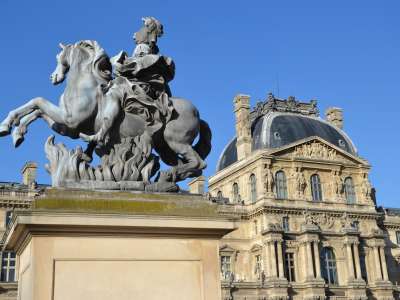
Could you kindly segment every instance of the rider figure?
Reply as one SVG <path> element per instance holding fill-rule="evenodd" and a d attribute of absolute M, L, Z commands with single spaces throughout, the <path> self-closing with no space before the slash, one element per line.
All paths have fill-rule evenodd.
<path fill-rule="evenodd" d="M 162 36 L 163 32 L 163 28 L 160 22 L 154 18 L 150 17 L 143 18 L 144 25 L 139 31 L 134 34 L 134 38 L 136 45 L 132 57 L 128 57 L 127 53 L 122 51 L 111 60 L 114 67 L 114 71 L 115 75 L 127 78 L 132 83 L 132 87 L 135 91 L 137 84 L 151 99 L 156 100 L 164 91 L 170 98 L 171 92 L 168 83 L 174 78 L 175 68 L 173 60 L 171 58 L 159 55 L 159 50 L 157 46 L 157 38 Z"/>

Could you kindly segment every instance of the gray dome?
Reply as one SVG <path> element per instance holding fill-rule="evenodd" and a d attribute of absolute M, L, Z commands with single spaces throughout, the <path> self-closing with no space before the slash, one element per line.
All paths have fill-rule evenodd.
<path fill-rule="evenodd" d="M 357 151 L 349 137 L 340 129 L 332 125 L 326 121 L 318 117 L 282 112 L 271 111 L 266 114 L 261 116 L 253 121 L 251 129 L 252 141 L 252 151 L 260 149 L 270 149 L 279 148 L 303 139 L 308 137 L 317 136 L 355 156 Z M 233 138 L 228 144 L 223 151 L 217 164 L 217 171 L 221 170 L 237 161 L 236 138 Z"/>

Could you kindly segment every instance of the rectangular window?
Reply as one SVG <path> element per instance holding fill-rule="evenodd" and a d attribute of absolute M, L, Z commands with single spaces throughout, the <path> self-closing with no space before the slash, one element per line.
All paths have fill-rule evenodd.
<path fill-rule="evenodd" d="M 14 282 L 15 280 L 15 270 L 16 256 L 14 252 L 3 252 L 2 255 L 2 263 L 1 276 L 0 280 L 3 282 Z"/>
<path fill-rule="evenodd" d="M 400 231 L 396 231 L 396 241 L 399 246 L 400 244 Z"/>
<path fill-rule="evenodd" d="M 359 221 L 354 221 L 352 224 L 352 226 L 355 230 L 359 231 Z"/>
<path fill-rule="evenodd" d="M 278 171 L 275 176 L 275 185 L 276 189 L 277 199 L 287 199 L 287 192 L 286 177 L 284 172 L 282 171 Z"/>
<path fill-rule="evenodd" d="M 286 277 L 289 282 L 294 282 L 296 281 L 295 276 L 295 272 L 294 257 L 294 253 L 285 253 L 285 273 Z"/>
<path fill-rule="evenodd" d="M 290 230 L 289 225 L 289 217 L 286 216 L 282 218 L 282 229 L 285 231 L 283 232 L 288 232 Z"/>
<path fill-rule="evenodd" d="M 6 211 L 5 226 L 6 227 L 8 226 L 12 219 L 13 213 L 12 211 Z"/>
<path fill-rule="evenodd" d="M 229 256 L 221 256 L 221 276 L 223 280 L 230 280 L 231 274 L 231 257 Z"/>
<path fill-rule="evenodd" d="M 318 174 L 315 174 L 311 176 L 311 189 L 312 197 L 313 201 L 318 202 L 322 201 L 323 200 L 322 195 L 322 189 L 321 182 L 320 178 Z"/>
<path fill-rule="evenodd" d="M 258 233 L 258 224 L 257 220 L 254 220 L 254 224 L 253 222 L 254 228 L 254 235 L 257 235 Z"/>
<path fill-rule="evenodd" d="M 255 267 L 254 272 L 256 276 L 257 279 L 261 279 L 261 274 L 262 266 L 261 266 L 262 264 L 261 255 L 257 254 L 259 255 L 255 255 Z"/>

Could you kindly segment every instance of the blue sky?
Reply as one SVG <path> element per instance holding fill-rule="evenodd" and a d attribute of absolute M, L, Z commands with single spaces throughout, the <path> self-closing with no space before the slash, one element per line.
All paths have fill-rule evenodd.
<path fill-rule="evenodd" d="M 224 146 L 234 134 L 232 99 L 239 92 L 251 95 L 252 104 L 264 98 L 270 91 L 282 97 L 293 95 L 302 100 L 317 99 L 322 114 L 329 105 L 344 108 L 345 129 L 356 145 L 361 156 L 369 160 L 372 166 L 371 181 L 377 189 L 378 203 L 385 206 L 399 206 L 397 196 L 400 177 L 399 138 L 399 114 L 400 46 L 400 1 L 169 1 L 165 0 L 139 1 L 31 1 L 1 0 L 0 5 L 0 117 L 4 118 L 8 111 L 36 96 L 42 96 L 57 103 L 64 86 L 52 87 L 49 77 L 54 68 L 59 42 L 71 43 L 83 39 L 96 39 L 111 56 L 124 49 L 131 53 L 133 46 L 132 34 L 140 27 L 142 16 L 155 16 L 164 23 L 165 34 L 159 42 L 161 52 L 175 59 L 177 71 L 171 86 L 174 95 L 190 99 L 199 109 L 203 118 L 209 122 L 214 132 L 213 150 L 207 161 L 209 166 L 204 175 L 213 175 L 218 157 Z M 0 138 L 0 181 L 20 181 L 20 170 L 25 161 L 31 160 L 39 162 L 39 182 L 49 183 L 49 177 L 43 167 L 46 162 L 43 146 L 47 137 L 52 133 L 41 120 L 32 125 L 23 145 L 15 151 L 10 138 Z M 70 148 L 77 143 L 57 137 L 56 141 L 65 141 Z"/>

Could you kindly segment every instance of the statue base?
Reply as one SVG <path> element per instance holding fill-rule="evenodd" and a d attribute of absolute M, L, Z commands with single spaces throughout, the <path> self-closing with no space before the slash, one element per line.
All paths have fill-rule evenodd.
<path fill-rule="evenodd" d="M 219 216 L 216 205 L 199 196 L 178 194 L 155 194 L 119 192 L 98 192 L 71 190 L 50 189 L 35 199 L 32 210 L 16 212 L 5 241 L 5 249 L 17 251 L 17 273 L 19 300 L 71 300 L 95 299 L 100 300 L 126 299 L 203 300 L 221 299 L 221 293 L 218 249 L 220 238 L 235 229 L 235 222 Z"/>

